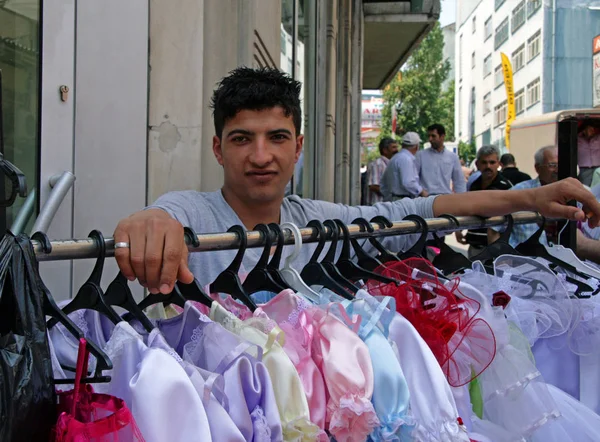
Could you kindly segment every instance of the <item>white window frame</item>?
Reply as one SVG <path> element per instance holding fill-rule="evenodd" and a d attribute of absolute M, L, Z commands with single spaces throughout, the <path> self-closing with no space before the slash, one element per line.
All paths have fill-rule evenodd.
<path fill-rule="evenodd" d="M 527 17 L 529 18 L 535 14 L 541 7 L 542 3 L 542 0 L 527 0 Z"/>
<path fill-rule="evenodd" d="M 475 34 L 476 32 L 476 17 L 475 15 L 472 19 L 472 33 Z"/>
<path fill-rule="evenodd" d="M 485 21 L 484 26 L 484 41 L 487 41 L 493 34 L 493 27 L 492 16 L 491 16 Z"/>
<path fill-rule="evenodd" d="M 500 24 L 496 29 L 494 35 L 494 47 L 496 50 L 502 46 L 509 38 L 509 20 L 507 16 Z"/>
<path fill-rule="evenodd" d="M 472 54 L 471 59 L 471 69 L 474 69 L 476 66 L 476 53 L 475 50 Z"/>
<path fill-rule="evenodd" d="M 526 23 L 526 1 L 522 0 L 512 11 L 511 24 L 511 33 L 513 34 L 519 29 Z"/>
<path fill-rule="evenodd" d="M 525 43 L 524 43 L 512 53 L 512 62 L 513 72 L 517 72 L 522 69 L 525 65 Z"/>
<path fill-rule="evenodd" d="M 505 100 L 500 104 L 494 107 L 494 127 L 501 125 L 506 122 L 507 118 L 507 101 Z"/>
<path fill-rule="evenodd" d="M 504 75 L 502 69 L 502 65 L 498 65 L 494 70 L 494 87 L 497 88 L 501 86 L 504 82 Z"/>
<path fill-rule="evenodd" d="M 541 32 L 539 29 L 533 36 L 529 38 L 527 42 L 528 56 L 528 62 L 532 61 L 535 58 L 541 53 Z"/>
<path fill-rule="evenodd" d="M 525 89 L 523 88 L 521 89 L 515 93 L 515 111 L 517 115 L 521 113 L 525 110 L 526 106 L 525 105 Z"/>
<path fill-rule="evenodd" d="M 483 96 L 483 115 L 486 115 L 491 112 L 492 109 L 491 104 L 491 92 L 489 92 Z"/>
<path fill-rule="evenodd" d="M 541 82 L 539 77 L 534 80 L 527 85 L 527 106 L 528 108 L 535 105 L 541 101 Z"/>
<path fill-rule="evenodd" d="M 492 54 L 490 54 L 484 59 L 483 64 L 483 77 L 485 78 L 492 73 Z"/>

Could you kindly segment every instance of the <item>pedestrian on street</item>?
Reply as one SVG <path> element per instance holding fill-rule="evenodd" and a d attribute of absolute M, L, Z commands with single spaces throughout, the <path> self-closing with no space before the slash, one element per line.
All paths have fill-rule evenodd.
<path fill-rule="evenodd" d="M 383 176 L 381 188 L 384 196 L 384 201 L 394 201 L 404 198 L 414 198 L 420 196 L 424 197 L 428 196 L 427 191 L 421 186 L 418 172 L 416 166 L 415 156 L 419 148 L 421 140 L 418 134 L 414 132 L 408 132 L 403 136 L 402 143 L 402 150 L 391 159 Z"/>

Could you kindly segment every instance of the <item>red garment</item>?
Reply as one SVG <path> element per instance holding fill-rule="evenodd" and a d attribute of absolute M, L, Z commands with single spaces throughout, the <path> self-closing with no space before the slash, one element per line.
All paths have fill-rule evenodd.
<path fill-rule="evenodd" d="M 412 324 L 431 349 L 443 370 L 450 385 L 456 387 L 468 384 L 490 365 L 496 353 L 496 342 L 491 328 L 487 322 L 476 316 L 481 306 L 477 301 L 466 297 L 458 292 L 458 282 L 450 289 L 444 286 L 435 275 L 435 269 L 429 261 L 422 259 L 409 259 L 401 262 L 391 262 L 376 270 L 379 274 L 406 282 L 399 286 L 370 280 L 365 288 L 374 296 L 392 296 L 396 302 L 396 310 Z"/>
<path fill-rule="evenodd" d="M 89 353 L 86 340 L 82 337 L 79 342 L 78 356 L 74 384 L 74 389 L 66 392 L 58 392 L 59 401 L 58 406 L 59 417 L 51 438 L 51 442 L 145 442 L 138 428 L 132 415 L 123 400 L 109 395 L 95 393 L 91 385 L 81 383 L 83 376 L 87 371 Z"/>

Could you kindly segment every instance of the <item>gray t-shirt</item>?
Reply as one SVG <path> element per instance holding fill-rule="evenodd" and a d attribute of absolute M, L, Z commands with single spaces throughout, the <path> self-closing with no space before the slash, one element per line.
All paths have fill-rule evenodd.
<path fill-rule="evenodd" d="M 417 214 L 424 218 L 432 218 L 434 197 L 401 200 L 395 202 L 379 203 L 372 206 L 351 206 L 315 200 L 303 199 L 293 195 L 284 199 L 281 208 L 281 223 L 290 222 L 301 228 L 306 226 L 313 219 L 324 221 L 328 219 L 339 219 L 348 225 L 359 216 L 369 220 L 378 215 L 382 215 L 392 221 L 398 221 L 410 214 Z M 220 190 L 213 192 L 181 191 L 167 193 L 159 198 L 150 208 L 156 208 L 164 210 L 185 226 L 191 227 L 198 234 L 226 232 L 232 225 L 243 225 L 238 216 L 225 200 Z M 210 284 L 232 261 L 236 253 L 235 250 L 216 251 L 192 253 L 189 258 L 190 269 L 202 285 Z M 392 251 L 407 250 L 417 238 L 414 234 L 394 236 L 381 241 Z M 246 251 L 240 275 L 250 271 L 259 259 L 262 248 L 251 248 Z M 301 253 L 292 264 L 300 272 L 310 258 L 317 244 L 312 243 L 303 245 Z M 293 244 L 284 248 L 282 262 L 293 250 Z M 368 252 L 373 250 L 368 242 L 363 246 Z M 322 253 L 323 257 L 329 247 L 329 242 Z M 337 247 L 340 252 L 341 244 Z"/>

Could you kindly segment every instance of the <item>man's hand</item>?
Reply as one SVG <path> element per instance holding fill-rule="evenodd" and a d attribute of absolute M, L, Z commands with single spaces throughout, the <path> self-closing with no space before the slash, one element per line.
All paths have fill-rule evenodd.
<path fill-rule="evenodd" d="M 455 233 L 455 237 L 458 243 L 465 245 L 468 244 L 465 236 L 462 231 L 456 231 Z"/>
<path fill-rule="evenodd" d="M 193 282 L 194 277 L 187 265 L 188 251 L 185 243 L 183 226 L 167 213 L 159 209 L 150 209 L 136 213 L 120 221 L 114 233 L 114 242 L 125 242 L 129 244 L 130 248 L 119 248 L 115 250 L 115 257 L 119 267 L 124 276 L 131 280 L 136 279 L 153 294 L 160 293 L 167 294 L 171 292 L 176 281 L 187 283 Z"/>
<path fill-rule="evenodd" d="M 600 205 L 593 194 L 589 191 L 577 180 L 573 178 L 568 178 L 563 180 L 534 189 L 531 189 L 533 196 L 533 210 L 537 210 L 543 215 L 550 218 L 563 218 L 578 221 L 584 221 L 588 218 L 588 223 L 591 228 L 597 227 L 600 220 Z M 575 200 L 583 204 L 581 209 L 575 206 L 568 206 L 567 202 Z"/>
<path fill-rule="evenodd" d="M 426 191 L 428 190 L 423 189 L 419 195 L 421 197 L 428 197 L 429 195 L 430 194 Z"/>

